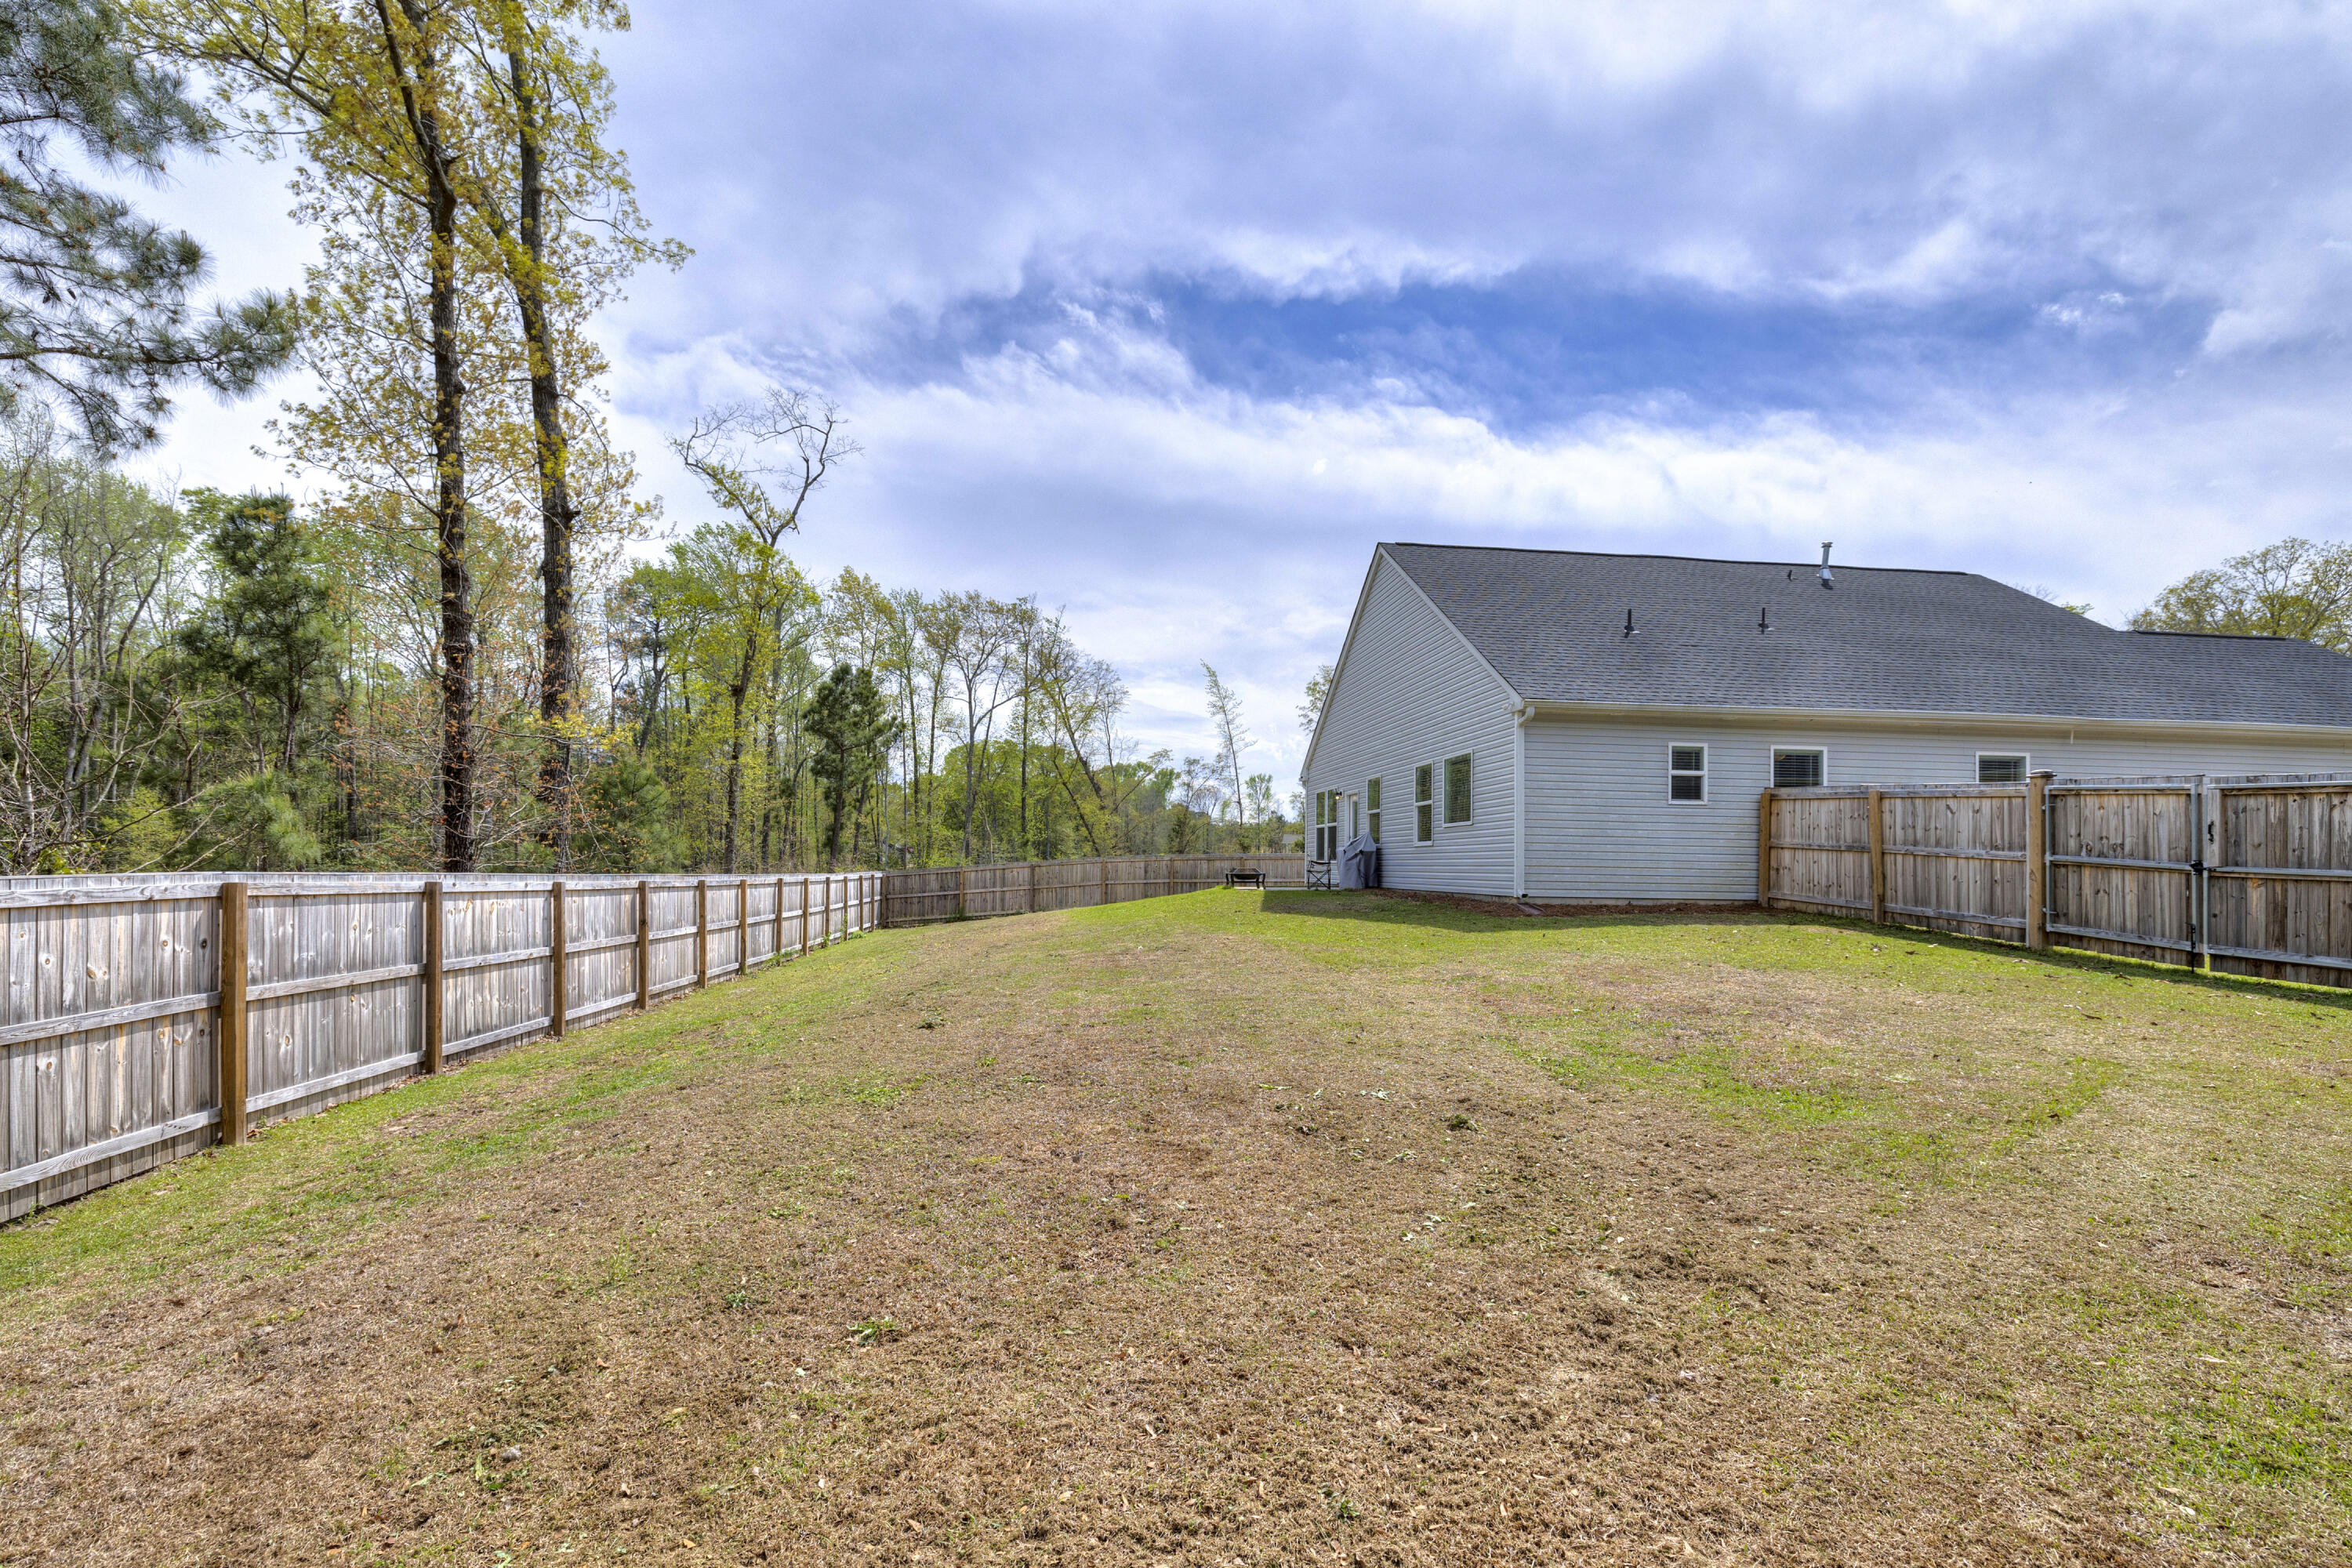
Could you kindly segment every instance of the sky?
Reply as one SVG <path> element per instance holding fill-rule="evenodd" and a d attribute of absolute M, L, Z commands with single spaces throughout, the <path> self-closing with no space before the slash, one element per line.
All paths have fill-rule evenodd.
<path fill-rule="evenodd" d="M 2352 5 L 2320 4 L 1807 4 L 1786 0 L 1284 5 L 874 0 L 854 6 L 700 0 L 638 7 L 633 31 L 603 41 L 620 91 L 617 127 L 654 227 L 695 249 L 680 271 L 642 275 L 604 321 L 615 427 L 677 527 L 709 510 L 662 447 L 700 407 L 786 384 L 838 403 L 865 450 L 806 510 L 796 556 L 820 580 L 850 564 L 892 585 L 1035 596 L 1127 676 L 1143 746 L 1208 755 L 1200 664 L 1209 661 L 1244 695 L 1255 770 L 1296 779 L 1300 689 L 1338 650 L 1376 542 L 1399 540 L 1800 561 L 1970 570 L 2079 602 L 2117 625 L 2179 574 L 2287 535 L 2347 538 L 2352 355 Z M 140 197 L 212 248 L 220 291 L 298 285 L 310 243 L 284 216 L 286 168 L 224 155 Z M 230 408 L 189 396 L 148 471 L 186 484 L 284 484 L 278 466 L 250 453 L 284 387 Z"/>

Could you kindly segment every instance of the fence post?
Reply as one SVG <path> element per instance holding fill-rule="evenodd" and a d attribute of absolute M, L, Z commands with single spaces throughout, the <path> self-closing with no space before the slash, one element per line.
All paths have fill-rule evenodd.
<path fill-rule="evenodd" d="M 422 1012 L 422 1072 L 434 1075 L 442 1069 L 445 1040 L 444 1006 L 444 902 L 442 883 L 436 881 L 425 883 L 423 892 L 424 941 Z"/>
<path fill-rule="evenodd" d="M 224 881 L 220 888 L 218 919 L 219 1025 L 215 1032 L 218 1055 L 219 1116 L 218 1141 L 226 1144 L 240 1144 L 246 1140 L 248 1066 L 247 964 L 248 932 L 247 886 L 242 881 Z"/>
<path fill-rule="evenodd" d="M 799 914 L 799 940 L 796 950 L 796 956 L 805 956 L 809 950 L 809 937 L 810 893 L 808 878 L 804 873 L 800 880 Z"/>
<path fill-rule="evenodd" d="M 956 913 L 959 918 L 968 917 L 969 866 L 958 868 L 957 903 Z"/>
<path fill-rule="evenodd" d="M 1110 901 L 1109 859 L 1106 858 L 1097 858 L 1099 889 L 1098 906 L 1107 906 Z"/>
<path fill-rule="evenodd" d="M 1036 876 L 1037 865 L 1034 861 L 1027 866 L 1024 888 L 1024 913 L 1035 913 Z"/>
<path fill-rule="evenodd" d="M 773 918 L 774 934 L 772 963 L 782 963 L 785 952 L 782 938 L 784 921 L 782 902 L 784 893 L 785 879 L 780 876 L 775 880 Z"/>
<path fill-rule="evenodd" d="M 650 925 L 651 907 L 649 880 L 641 879 L 637 885 L 636 913 L 636 1008 L 642 1012 L 649 1006 L 651 992 L 650 974 Z"/>
<path fill-rule="evenodd" d="M 562 1039 L 565 1034 L 568 1007 L 567 921 L 565 884 L 559 880 L 551 885 L 551 1036 Z"/>
<path fill-rule="evenodd" d="M 2031 951 L 2047 950 L 2048 858 L 2047 811 L 2049 780 L 2053 776 L 2053 771 L 2036 771 L 2029 777 L 2027 795 L 2027 875 L 2025 924 L 2025 943 Z"/>
<path fill-rule="evenodd" d="M 2189 858 L 2190 943 L 2189 968 L 2211 972 L 2208 927 L 2210 910 L 2210 889 L 2207 868 L 2210 862 L 2205 853 L 2210 808 L 2207 775 L 2198 775 L 2191 799 L 2190 821 L 2191 845 Z"/>
<path fill-rule="evenodd" d="M 739 880 L 738 943 L 737 976 L 741 977 L 749 974 L 749 928 L 748 878 Z"/>
<path fill-rule="evenodd" d="M 1771 893 L 1771 847 L 1774 791 L 1769 788 L 1761 792 L 1759 805 L 1758 868 L 1758 901 L 1761 909 L 1768 910 L 1772 907 Z"/>
<path fill-rule="evenodd" d="M 708 896 L 709 883 L 707 879 L 698 879 L 696 896 L 696 985 L 698 990 L 708 986 Z"/>
<path fill-rule="evenodd" d="M 1869 791 L 1867 800 L 1869 816 L 1867 838 L 1869 865 L 1871 919 L 1874 923 L 1885 924 L 1885 865 L 1883 820 L 1883 792 L 1874 788 Z"/>

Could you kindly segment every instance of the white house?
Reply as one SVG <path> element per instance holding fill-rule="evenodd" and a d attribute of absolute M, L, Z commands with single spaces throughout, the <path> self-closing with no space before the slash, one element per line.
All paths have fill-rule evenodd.
<path fill-rule="evenodd" d="M 2007 782 L 2045 767 L 2070 775 L 2314 772 L 2352 769 L 2352 659 L 2295 639 L 2117 631 L 1974 574 L 1395 543 L 1377 546 L 1304 767 L 1310 854 L 1322 858 L 1359 831 L 1379 836 L 1387 886 L 1476 895 L 1607 903 L 1754 899 L 1758 799 L 1768 786 Z"/>

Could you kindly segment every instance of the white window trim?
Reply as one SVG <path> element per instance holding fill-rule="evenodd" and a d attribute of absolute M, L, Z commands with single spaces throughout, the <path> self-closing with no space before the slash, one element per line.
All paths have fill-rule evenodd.
<path fill-rule="evenodd" d="M 1670 805 L 1689 806 L 1708 805 L 1710 763 L 1708 744 L 1704 742 L 1670 742 L 1667 747 L 1667 801 Z M 1689 770 L 1677 770 L 1674 765 L 1675 751 L 1696 749 L 1700 753 L 1700 766 L 1696 774 L 1700 780 L 1701 794 L 1696 800 L 1676 800 L 1673 794 L 1673 784 L 1677 777 L 1693 776 Z"/>
<path fill-rule="evenodd" d="M 1780 754 L 1801 752 L 1818 754 L 1822 760 L 1821 772 L 1822 786 L 1826 786 L 1829 781 L 1828 750 L 1825 746 L 1801 744 L 1776 744 L 1770 748 L 1775 787 L 1781 787 L 1777 784 L 1777 759 Z"/>
<path fill-rule="evenodd" d="M 1439 774 L 1436 786 L 1438 798 L 1434 814 L 1438 826 L 1446 828 L 1470 827 L 1475 825 L 1475 752 L 1455 753 L 1444 759 L 1439 765 Z M 1470 815 L 1457 822 L 1446 817 L 1444 806 L 1448 790 L 1444 776 L 1444 772 L 1455 759 L 1471 763 L 1472 786 L 1470 792 Z"/>
<path fill-rule="evenodd" d="M 1412 764 L 1415 795 L 1411 807 L 1413 815 L 1413 844 L 1433 843 L 1438 818 L 1442 815 L 1436 796 L 1439 787 L 1438 777 L 1443 764 L 1427 764 L 1431 791 L 1425 797 L 1420 794 L 1423 764 Z M 1429 812 L 1430 832 L 1425 837 L 1421 833 L 1421 813 L 1424 808 Z"/>
<path fill-rule="evenodd" d="M 2032 776 L 2032 761 L 2030 752 L 1999 751 L 1990 752 L 1981 752 L 1976 753 L 1976 782 L 1982 784 L 1982 763 L 1989 758 L 2006 760 L 2016 759 L 2022 763 L 2021 780 L 2010 782 L 2023 783 Z"/>

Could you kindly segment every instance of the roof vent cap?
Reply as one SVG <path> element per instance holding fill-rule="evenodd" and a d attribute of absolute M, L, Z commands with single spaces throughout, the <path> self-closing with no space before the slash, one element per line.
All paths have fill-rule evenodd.
<path fill-rule="evenodd" d="M 1834 584 L 1829 563 L 1832 545 L 1832 542 L 1824 542 L 1822 546 L 1822 563 L 1819 574 L 1819 581 L 1822 587 L 1825 589 L 1833 588 Z"/>

